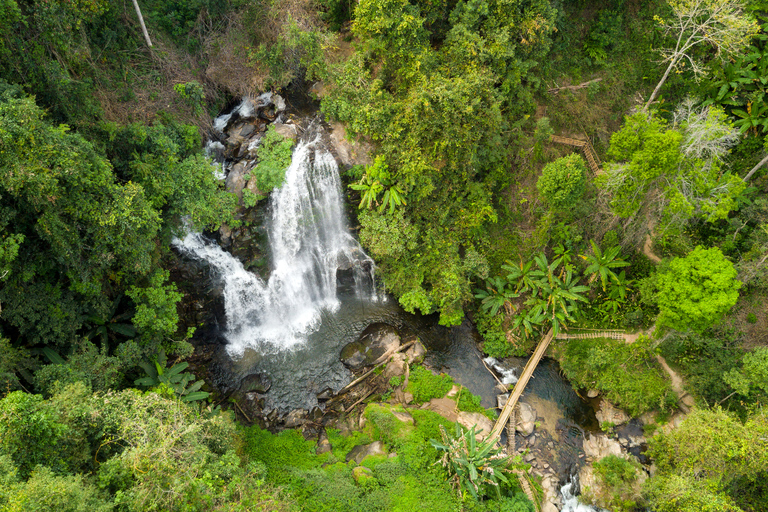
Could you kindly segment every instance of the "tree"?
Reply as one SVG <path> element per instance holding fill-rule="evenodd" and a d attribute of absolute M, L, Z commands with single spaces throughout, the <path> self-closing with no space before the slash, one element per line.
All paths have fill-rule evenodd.
<path fill-rule="evenodd" d="M 698 246 L 684 258 L 676 258 L 671 261 L 668 271 L 658 276 L 657 286 L 658 290 L 657 300 L 660 311 L 657 324 L 667 326 L 679 331 L 692 330 L 699 333 L 718 322 L 738 300 L 738 291 L 742 283 L 736 280 L 737 273 L 732 263 L 724 257 L 720 249 L 715 247 L 707 249 Z"/>
<path fill-rule="evenodd" d="M 662 57 L 662 62 L 669 62 L 668 66 L 645 106 L 645 111 L 657 97 L 661 88 L 673 69 L 680 69 L 687 64 L 696 77 L 704 73 L 704 64 L 694 51 L 698 46 L 707 45 L 712 47 L 716 56 L 724 59 L 741 50 L 757 32 L 757 23 L 743 14 L 744 4 L 741 0 L 667 0 L 672 10 L 672 15 L 668 20 L 655 16 L 665 34 L 675 39 L 675 48 L 662 48 L 658 50 Z"/>
<path fill-rule="evenodd" d="M 536 184 L 540 194 L 553 208 L 561 209 L 571 207 L 584 193 L 587 171 L 586 165 L 582 157 L 577 153 L 573 153 L 549 163 L 545 166 Z"/>
<path fill-rule="evenodd" d="M 692 100 L 684 102 L 675 113 L 672 126 L 658 116 L 641 112 L 627 117 L 623 128 L 612 135 L 608 154 L 614 160 L 596 180 L 611 196 L 611 208 L 616 215 L 630 219 L 646 207 L 651 215 L 660 216 L 662 230 L 678 230 L 695 216 L 711 222 L 726 218 L 729 213 L 737 207 L 739 197 L 746 187 L 741 179 L 724 168 L 723 161 L 729 150 L 738 140 L 738 134 L 720 107 L 694 108 Z"/>

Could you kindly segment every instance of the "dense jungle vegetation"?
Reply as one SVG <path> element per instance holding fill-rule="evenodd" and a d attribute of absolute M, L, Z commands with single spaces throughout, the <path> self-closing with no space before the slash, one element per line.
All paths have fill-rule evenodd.
<path fill-rule="evenodd" d="M 417 411 L 414 425 L 400 424 L 388 407 L 368 405 L 365 432 L 328 432 L 334 451 L 319 456 L 297 430 L 275 434 L 235 423 L 232 414 L 209 403 L 211 389 L 186 370 L 195 332 L 179 319 L 182 285 L 171 278 L 176 258 L 168 244 L 186 225 L 209 230 L 238 223 L 238 200 L 215 177 L 201 146 L 214 115 L 237 98 L 271 90 L 300 96 L 315 80 L 323 83 L 319 107 L 327 119 L 343 122 L 350 137 L 373 144 L 373 163 L 345 170 L 350 199 L 356 206 L 360 241 L 376 262 L 387 288 L 407 311 L 438 315 L 442 325 L 459 325 L 468 314 L 482 334 L 487 355 L 528 355 L 544 332 L 580 329 L 622 329 L 640 334 L 632 344 L 601 338 L 556 342 L 563 371 L 577 388 L 596 389 L 633 415 L 655 410 L 662 425 L 678 403 L 671 382 L 657 361 L 659 354 L 681 375 L 697 406 L 677 429 L 654 436 L 649 452 L 657 467 L 634 505 L 657 511 L 756 511 L 768 509 L 768 175 L 768 3 L 763 0 L 190 0 L 140 0 L 152 47 L 143 38 L 132 3 L 122 0 L 0 0 L 0 397 L 0 511 L 179 510 L 535 510 L 507 471 L 526 466 L 518 459 L 499 469 L 499 480 L 466 476 L 457 462 L 438 464 L 444 454 L 464 450 L 482 467 L 491 457 L 438 415 Z M 344 459 L 353 445 L 380 439 L 399 455 L 366 460 L 370 474 L 358 475 Z M 591 141 L 599 170 L 577 148 L 549 141 L 552 135 Z M 618 482 L 622 466 L 606 462 L 600 470 Z"/>

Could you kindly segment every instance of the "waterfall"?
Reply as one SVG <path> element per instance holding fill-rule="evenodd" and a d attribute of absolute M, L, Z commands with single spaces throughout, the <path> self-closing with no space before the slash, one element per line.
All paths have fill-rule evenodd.
<path fill-rule="evenodd" d="M 175 239 L 172 243 L 180 252 L 208 263 L 218 277 L 223 280 L 228 352 L 237 357 L 248 347 L 262 350 L 279 350 L 294 347 L 304 342 L 309 334 L 318 328 L 325 313 L 337 311 L 340 304 L 337 289 L 344 292 L 343 282 L 349 283 L 348 289 L 363 301 L 375 301 L 374 262 L 367 256 L 349 231 L 344 214 L 342 188 L 335 159 L 322 145 L 321 136 L 313 140 L 300 142 L 294 152 L 282 186 L 271 194 L 267 227 L 270 245 L 272 268 L 268 281 L 246 270 L 238 260 L 198 233 L 189 233 L 183 240 Z"/>

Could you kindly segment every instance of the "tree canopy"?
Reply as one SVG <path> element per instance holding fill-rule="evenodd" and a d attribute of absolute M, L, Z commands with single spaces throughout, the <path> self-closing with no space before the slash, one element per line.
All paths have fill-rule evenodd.
<path fill-rule="evenodd" d="M 725 258 L 720 249 L 715 247 L 707 249 L 699 246 L 684 258 L 675 258 L 670 263 L 668 271 L 658 276 L 658 305 L 660 310 L 658 324 L 668 326 L 679 331 L 691 330 L 700 332 L 718 322 L 722 317 L 738 300 L 738 293 L 741 283 L 736 279 L 737 273 L 732 263 Z"/>

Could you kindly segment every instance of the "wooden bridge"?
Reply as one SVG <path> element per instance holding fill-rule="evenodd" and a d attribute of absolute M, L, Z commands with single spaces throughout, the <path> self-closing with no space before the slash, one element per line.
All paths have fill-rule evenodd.
<path fill-rule="evenodd" d="M 531 376 L 547 349 L 554 336 L 553 330 L 551 328 L 549 331 L 539 343 L 535 351 L 528 361 L 524 369 L 497 420 L 489 436 L 490 440 L 497 440 L 506 424 L 524 389 Z"/>
<path fill-rule="evenodd" d="M 594 149 L 589 140 L 582 140 L 563 137 L 552 135 L 549 141 L 579 148 L 587 161 L 590 168 L 595 175 L 602 174 L 601 163 Z"/>

